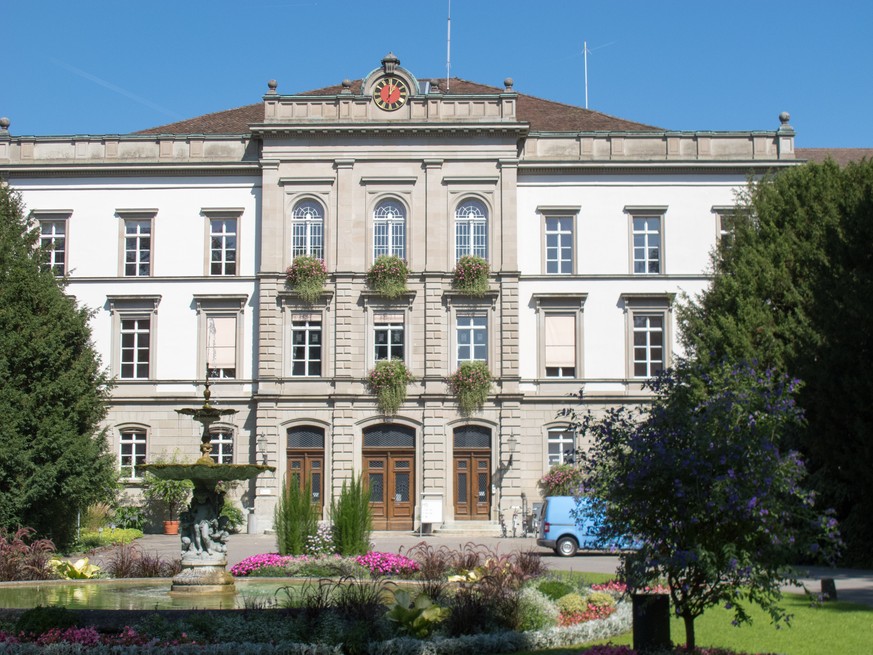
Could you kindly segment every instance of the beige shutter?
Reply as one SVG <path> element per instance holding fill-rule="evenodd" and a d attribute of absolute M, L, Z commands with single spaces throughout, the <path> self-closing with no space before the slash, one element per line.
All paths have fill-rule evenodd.
<path fill-rule="evenodd" d="M 549 367 L 572 367 L 576 365 L 575 318 L 574 314 L 545 314 L 545 365 Z"/>
<path fill-rule="evenodd" d="M 208 316 L 207 321 L 207 360 L 210 368 L 223 369 L 236 368 L 236 318 L 232 316 Z"/>

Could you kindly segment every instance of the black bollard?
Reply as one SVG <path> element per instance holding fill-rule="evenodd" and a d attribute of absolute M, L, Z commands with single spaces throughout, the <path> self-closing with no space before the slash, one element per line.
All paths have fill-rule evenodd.
<path fill-rule="evenodd" d="M 822 601 L 837 600 L 837 592 L 834 578 L 822 578 L 820 582 L 821 584 L 821 597 Z"/>
<path fill-rule="evenodd" d="M 632 599 L 633 633 L 633 649 L 640 652 L 668 649 L 672 646 L 670 636 L 670 600 L 668 594 L 650 594 L 633 594 Z"/>

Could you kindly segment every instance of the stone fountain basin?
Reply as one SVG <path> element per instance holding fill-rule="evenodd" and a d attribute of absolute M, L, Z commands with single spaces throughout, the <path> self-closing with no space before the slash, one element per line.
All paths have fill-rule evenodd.
<path fill-rule="evenodd" d="M 212 482 L 249 480 L 266 471 L 275 471 L 275 467 L 266 465 L 248 464 L 216 464 L 208 457 L 208 463 L 202 460 L 192 464 L 180 464 L 176 463 L 160 464 L 149 464 L 139 467 L 162 479 L 175 480 L 189 480 L 207 483 Z"/>

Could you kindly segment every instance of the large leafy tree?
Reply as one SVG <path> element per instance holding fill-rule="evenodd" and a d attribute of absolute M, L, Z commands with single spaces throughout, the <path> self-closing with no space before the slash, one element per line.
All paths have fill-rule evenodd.
<path fill-rule="evenodd" d="M 869 374 L 873 353 L 873 207 L 873 161 L 839 167 L 831 162 L 794 168 L 751 184 L 736 208 L 732 233 L 713 255 L 714 280 L 706 292 L 682 306 L 678 313 L 686 352 L 702 361 L 718 361 L 725 357 L 754 360 L 804 380 L 805 386 L 798 399 L 808 418 L 807 428 L 798 433 L 797 447 L 806 455 L 814 486 L 837 511 L 847 543 L 846 561 L 868 565 L 873 564 L 873 519 L 873 375 Z"/>
<path fill-rule="evenodd" d="M 591 449 L 584 454 L 588 491 L 595 507 L 605 518 L 600 537 L 608 544 L 632 534 L 640 550 L 625 562 L 627 581 L 639 584 L 655 578 L 666 579 L 675 612 L 684 620 L 687 648 L 695 647 L 694 621 L 707 607 L 722 603 L 733 608 L 736 622 L 749 621 L 748 603 L 760 605 L 777 621 L 786 617 L 779 604 L 781 583 L 796 580 L 790 565 L 802 558 L 833 554 L 838 542 L 835 520 L 815 510 L 813 494 L 802 487 L 805 470 L 799 455 L 787 446 L 803 419 L 794 399 L 799 383 L 768 370 L 762 371 L 749 366 L 682 362 L 650 383 L 655 395 L 650 406 L 635 409 L 617 408 L 598 418 L 589 413 L 577 420 L 577 428 L 592 441 Z"/>
<path fill-rule="evenodd" d="M 93 502 L 111 500 L 115 489 L 115 466 L 99 424 L 105 415 L 109 383 L 91 343 L 88 311 L 78 307 L 44 263 L 45 257 L 38 247 L 38 234 L 32 221 L 25 216 L 19 196 L 0 182 L 0 381 L 0 527 L 29 526 L 63 546 L 74 538 L 77 512 Z"/>

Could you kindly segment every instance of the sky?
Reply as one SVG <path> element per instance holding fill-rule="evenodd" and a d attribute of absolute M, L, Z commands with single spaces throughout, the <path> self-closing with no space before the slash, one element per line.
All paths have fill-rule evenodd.
<path fill-rule="evenodd" d="M 798 147 L 873 147 L 873 1 L 860 0 L 451 0 L 451 76 L 500 87 L 511 76 L 518 92 L 585 107 L 584 42 L 588 47 L 588 107 L 611 115 L 672 130 L 776 130 L 780 112 L 789 111 Z M 110 0 L 0 0 L 2 83 L 0 87 L 0 115 L 11 119 L 11 135 L 122 134 L 261 101 L 269 79 L 277 79 L 279 93 L 292 94 L 365 77 L 390 50 L 419 80 L 446 76 L 448 0 L 399 0 L 375 2 L 356 0 Z"/>

